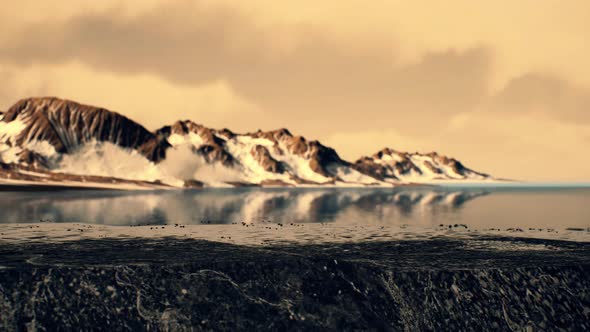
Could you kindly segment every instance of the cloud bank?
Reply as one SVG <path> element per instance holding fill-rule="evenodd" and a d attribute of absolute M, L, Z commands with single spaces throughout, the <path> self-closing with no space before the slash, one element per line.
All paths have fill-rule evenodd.
<path fill-rule="evenodd" d="M 288 127 L 294 132 L 326 141 L 351 159 L 388 145 L 403 150 L 437 150 L 467 161 L 469 165 L 500 176 L 540 180 L 590 180 L 590 172 L 581 166 L 590 161 L 583 151 L 589 140 L 590 93 L 585 76 L 590 50 L 583 41 L 586 3 L 577 1 L 556 8 L 549 3 L 484 4 L 462 1 L 443 6 L 378 2 L 368 7 L 356 2 L 289 5 L 280 6 L 261 0 L 254 1 L 247 6 L 233 1 L 174 1 L 122 2 L 110 1 L 74 6 L 58 1 L 44 12 L 32 1 L 10 5 L 0 24 L 0 80 L 0 108 L 5 108 L 21 97 L 33 95 L 54 95 L 106 107 L 125 114 L 153 129 L 185 117 L 213 127 L 227 127 L 240 131 Z M 518 26 L 495 23 L 511 18 Z"/>

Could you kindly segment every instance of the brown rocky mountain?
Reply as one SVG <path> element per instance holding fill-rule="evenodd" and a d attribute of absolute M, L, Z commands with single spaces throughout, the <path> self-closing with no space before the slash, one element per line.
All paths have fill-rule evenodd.
<path fill-rule="evenodd" d="M 381 180 L 401 180 L 405 178 L 415 178 L 450 179 L 489 179 L 489 175 L 472 170 L 466 167 L 458 160 L 433 152 L 424 154 L 403 152 L 397 151 L 390 148 L 386 148 L 370 156 L 361 157 L 353 164 L 353 168 L 364 174 L 366 174 Z"/>
<path fill-rule="evenodd" d="M 246 134 L 254 138 L 265 138 L 273 143 L 273 148 L 277 151 L 281 142 L 285 145 L 289 153 L 303 157 L 310 160 L 310 166 L 313 171 L 327 177 L 333 176 L 326 167 L 330 165 L 338 164 L 336 165 L 348 166 L 349 163 L 341 159 L 334 149 L 324 146 L 318 140 L 308 141 L 302 136 L 293 136 L 288 129 L 283 128 L 277 130 L 264 132 L 260 130 L 254 133 Z"/>
<path fill-rule="evenodd" d="M 101 108 L 80 104 L 76 102 L 51 97 L 22 99 L 8 109 L 1 121 L 8 123 L 19 119 L 25 126 L 16 137 L 16 145 L 25 146 L 32 141 L 45 141 L 52 145 L 58 153 L 69 153 L 85 143 L 93 140 L 110 142 L 119 146 L 136 150 L 152 161 L 157 162 L 164 158 L 166 149 L 170 146 L 165 140 L 161 140 L 154 134 L 135 122 L 120 114 Z M 28 151 L 23 158 L 28 159 L 40 158 L 37 154 Z"/>
<path fill-rule="evenodd" d="M 232 155 L 226 152 L 224 148 L 224 140 L 219 137 L 217 131 L 195 123 L 189 120 L 177 121 L 171 126 L 166 126 L 156 131 L 157 136 L 161 137 L 166 139 L 172 135 L 184 136 L 194 132 L 203 141 L 199 146 L 194 146 L 194 151 L 198 154 L 204 157 L 207 162 L 220 162 L 224 165 L 229 166 L 233 166 L 234 162 Z M 225 128 L 224 134 L 230 136 L 235 135 L 230 131 Z"/>
<path fill-rule="evenodd" d="M 329 184 L 384 185 L 402 182 L 425 182 L 443 179 L 461 180 L 466 179 L 485 180 L 491 177 L 467 168 L 459 161 L 435 153 L 425 154 L 400 152 L 390 149 L 384 149 L 371 156 L 361 158 L 354 163 L 343 160 L 335 150 L 317 141 L 294 135 L 286 129 L 238 134 L 228 129 L 212 129 L 188 120 L 180 121 L 152 132 L 125 116 L 102 108 L 80 104 L 76 102 L 52 97 L 22 99 L 5 112 L 0 114 L 0 164 L 6 165 L 13 164 L 24 166 L 10 169 L 26 171 L 30 167 L 46 172 L 60 173 L 62 157 L 76 154 L 84 147 L 90 147 L 90 154 L 96 152 L 96 156 L 83 155 L 74 162 L 83 163 L 90 158 L 96 163 L 107 157 L 95 143 L 108 142 L 120 148 L 123 154 L 118 156 L 117 163 L 126 164 L 126 153 L 137 153 L 146 158 L 145 165 L 130 156 L 134 164 L 129 168 L 134 180 L 143 180 L 141 171 L 150 174 L 144 179 L 148 182 L 163 179 L 153 174 L 170 175 L 153 168 L 166 159 L 167 153 L 177 150 L 180 146 L 188 146 L 195 155 L 200 156 L 205 163 L 231 171 L 231 179 L 212 179 L 220 173 L 219 169 L 205 174 L 184 174 L 173 186 L 201 187 L 213 181 L 244 185 L 308 185 Z M 116 166 L 116 174 L 105 173 L 95 174 L 76 174 L 109 178 L 125 179 L 127 175 Z M 94 168 L 76 164 L 72 166 L 70 161 L 69 168 L 91 173 Z"/>

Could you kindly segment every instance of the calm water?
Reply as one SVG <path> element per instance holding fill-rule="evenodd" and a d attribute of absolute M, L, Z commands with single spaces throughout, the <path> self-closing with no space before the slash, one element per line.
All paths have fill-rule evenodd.
<path fill-rule="evenodd" d="M 480 228 L 500 227 L 590 228 L 590 188 L 547 187 L 543 188 L 478 187 L 458 188 L 349 189 L 219 189 L 188 191 L 133 192 L 97 191 L 21 192 L 0 192 L 0 223 L 27 223 L 43 221 L 113 225 L 215 224 L 248 223 L 264 221 L 279 223 L 365 223 L 369 225 L 399 225 L 430 226 L 459 223 Z"/>

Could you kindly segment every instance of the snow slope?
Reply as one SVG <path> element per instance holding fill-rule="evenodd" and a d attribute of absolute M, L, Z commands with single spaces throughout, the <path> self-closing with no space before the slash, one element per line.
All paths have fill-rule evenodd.
<path fill-rule="evenodd" d="M 363 157 L 355 162 L 354 167 L 358 170 L 364 173 L 386 182 L 393 183 L 405 182 L 416 183 L 438 183 L 447 181 L 452 182 L 468 181 L 475 182 L 480 182 L 495 181 L 492 177 L 486 174 L 474 171 L 466 167 L 456 159 L 441 155 L 435 152 L 424 154 L 418 152 L 414 153 L 401 152 L 388 148 L 386 148 L 368 157 Z"/>

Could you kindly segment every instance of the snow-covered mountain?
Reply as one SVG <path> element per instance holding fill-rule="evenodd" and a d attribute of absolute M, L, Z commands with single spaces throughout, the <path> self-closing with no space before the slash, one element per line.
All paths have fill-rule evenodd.
<path fill-rule="evenodd" d="M 56 98 L 28 98 L 18 102 L 4 113 L 0 113 L 0 178 L 4 182 L 27 182 L 47 184 L 103 183 L 117 187 L 124 185 L 139 187 L 189 187 L 241 185 L 286 186 L 328 185 L 337 186 L 386 186 L 414 182 L 427 183 L 442 180 L 471 180 L 484 181 L 493 180 L 490 176 L 470 170 L 454 159 L 436 154 L 411 154 L 385 149 L 370 157 L 364 157 L 353 163 L 341 159 L 335 150 L 317 141 L 294 135 L 286 129 L 239 134 L 226 129 L 212 129 L 188 120 L 180 121 L 152 132 L 127 117 L 108 110 Z"/>
<path fill-rule="evenodd" d="M 371 176 L 382 181 L 394 183 L 399 181 L 419 183 L 430 183 L 438 181 L 453 180 L 464 180 L 481 181 L 490 180 L 491 178 L 488 174 L 480 173 L 465 167 L 460 161 L 434 152 L 424 154 L 416 152 L 415 153 L 401 152 L 389 148 L 385 148 L 371 156 L 359 158 L 354 164 L 353 167 L 360 172 Z"/>

